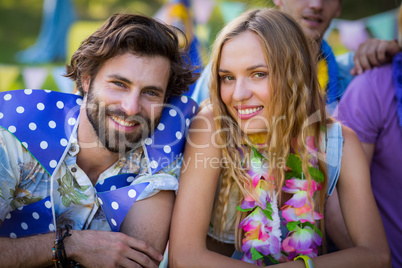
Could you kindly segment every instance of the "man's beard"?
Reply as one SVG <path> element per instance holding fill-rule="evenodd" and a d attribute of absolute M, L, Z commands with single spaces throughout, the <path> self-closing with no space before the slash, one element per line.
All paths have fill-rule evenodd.
<path fill-rule="evenodd" d="M 160 116 L 155 119 L 153 123 L 146 114 L 137 114 L 133 116 L 127 116 L 125 112 L 116 105 L 112 105 L 106 106 L 105 103 L 99 100 L 95 93 L 96 89 L 94 89 L 91 82 L 87 97 L 86 110 L 88 118 L 100 142 L 105 148 L 114 153 L 124 153 L 134 148 L 136 148 L 140 145 L 141 141 L 148 137 L 160 121 Z M 135 131 L 127 133 L 117 130 L 110 126 L 109 117 L 113 116 L 118 117 L 119 119 L 140 124 Z"/>

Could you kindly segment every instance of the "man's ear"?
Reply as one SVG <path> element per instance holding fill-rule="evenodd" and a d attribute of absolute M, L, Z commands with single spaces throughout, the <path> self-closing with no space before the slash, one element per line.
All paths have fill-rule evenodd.
<path fill-rule="evenodd" d="M 341 15 L 342 8 L 341 1 L 340 1 L 334 17 L 337 18 Z"/>
<path fill-rule="evenodd" d="M 81 80 L 82 87 L 85 93 L 88 93 L 90 85 L 90 81 L 91 81 L 90 77 L 87 75 L 86 75 L 82 77 Z"/>

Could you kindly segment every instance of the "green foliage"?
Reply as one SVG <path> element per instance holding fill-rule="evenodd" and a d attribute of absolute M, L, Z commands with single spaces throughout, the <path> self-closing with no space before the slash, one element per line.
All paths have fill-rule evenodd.
<path fill-rule="evenodd" d="M 287 228 L 290 232 L 294 231 L 297 225 L 300 224 L 300 221 L 295 222 L 291 221 L 293 222 L 288 222 L 287 224 Z"/>
<path fill-rule="evenodd" d="M 380 1 L 376 0 L 342 0 L 342 12 L 340 18 L 350 20 L 355 20 L 369 16 L 371 16 L 383 12 L 393 9 L 398 8 L 401 3 L 401 0 L 384 0 Z"/>
<path fill-rule="evenodd" d="M 0 5 L 0 63 L 15 63 L 14 56 L 16 52 L 26 48 L 34 43 L 39 33 L 41 23 L 42 9 L 43 1 L 19 0 L 18 1 L 12 0 L 1 0 Z"/>
<path fill-rule="evenodd" d="M 52 73 L 49 73 L 44 82 L 41 88 L 50 90 L 54 90 L 58 91 L 58 87 L 55 80 L 54 81 L 53 75 L 50 74 Z"/>
<path fill-rule="evenodd" d="M 303 228 L 307 226 L 314 230 L 320 237 L 322 237 L 322 233 L 319 228 L 316 227 L 316 226 L 309 222 L 306 222 L 302 224 L 302 226 Z"/>
<path fill-rule="evenodd" d="M 267 206 L 266 209 L 263 210 L 263 212 L 268 219 L 272 221 L 273 221 L 273 216 L 272 218 L 273 210 L 271 204 L 272 203 L 267 202 Z"/>
<path fill-rule="evenodd" d="M 252 247 L 250 251 L 252 255 L 252 259 L 255 260 L 256 260 L 260 259 L 264 257 L 264 255 L 259 252 L 253 247 Z"/>
<path fill-rule="evenodd" d="M 285 177 L 286 180 L 290 179 L 294 177 L 297 178 L 301 178 L 302 168 L 302 162 L 300 158 L 293 154 L 289 154 L 286 164 L 291 170 L 292 171 L 286 172 Z"/>
<path fill-rule="evenodd" d="M 302 177 L 302 163 L 301 159 L 294 154 L 289 154 L 286 164 L 291 170 L 292 171 L 286 172 L 285 177 L 286 180 L 293 178 L 293 177 L 301 179 Z M 320 183 L 324 181 L 324 177 L 321 171 L 313 167 L 309 167 L 308 169 L 311 176 L 315 181 L 320 182 Z"/>
<path fill-rule="evenodd" d="M 274 264 L 279 264 L 280 262 L 276 260 L 270 255 L 269 255 L 265 257 L 268 257 L 270 261 Z"/>
<path fill-rule="evenodd" d="M 259 158 L 260 159 L 265 159 L 265 157 L 259 152 L 258 151 L 255 147 L 252 147 L 253 152 L 255 157 Z"/>
<path fill-rule="evenodd" d="M 241 208 L 240 205 L 239 206 L 238 205 L 236 209 L 239 211 L 244 212 L 252 211 L 254 208 L 250 208 L 246 209 Z"/>
<path fill-rule="evenodd" d="M 23 89 L 25 88 L 24 84 L 25 85 L 22 73 L 20 73 L 13 83 L 10 85 L 9 90 L 16 90 Z"/>
<path fill-rule="evenodd" d="M 18 51 L 24 50 L 34 44 L 38 37 L 42 23 L 43 7 L 44 0 L 0 0 L 0 64 L 16 64 L 15 55 Z M 135 12 L 153 16 L 156 12 L 165 2 L 165 0 L 148 0 L 144 1 L 122 0 L 72 0 L 74 4 L 76 13 L 79 20 L 104 20 L 111 15 L 118 12 Z"/>
<path fill-rule="evenodd" d="M 322 183 L 324 180 L 324 176 L 322 172 L 318 169 L 313 167 L 309 167 L 308 169 L 311 176 L 315 181 Z"/>

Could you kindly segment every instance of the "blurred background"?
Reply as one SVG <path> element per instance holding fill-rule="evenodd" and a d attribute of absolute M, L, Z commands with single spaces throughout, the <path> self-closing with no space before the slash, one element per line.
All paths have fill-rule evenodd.
<path fill-rule="evenodd" d="M 41 88 L 69 92 L 73 92 L 73 84 L 67 79 L 62 76 L 65 64 L 79 45 L 81 41 L 93 32 L 112 14 L 118 12 L 140 13 L 155 17 L 184 30 L 191 43 L 190 54 L 193 63 L 202 67 L 208 60 L 210 47 L 216 35 L 225 24 L 247 9 L 259 7 L 274 6 L 271 0 L 239 0 L 235 1 L 223 0 L 44 0 L 0 0 L 0 91 L 27 88 Z M 370 37 L 374 37 L 388 40 L 397 38 L 397 12 L 401 0 L 342 0 L 342 15 L 333 22 L 325 37 L 332 47 L 337 55 L 356 49 L 361 42 Z"/>

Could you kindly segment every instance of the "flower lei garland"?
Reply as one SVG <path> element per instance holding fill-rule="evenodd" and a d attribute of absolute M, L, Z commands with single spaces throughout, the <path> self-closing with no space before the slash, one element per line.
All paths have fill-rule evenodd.
<path fill-rule="evenodd" d="M 289 231 L 284 240 L 281 241 L 281 226 L 275 189 L 269 192 L 269 184 L 273 184 L 274 178 L 267 178 L 268 171 L 267 158 L 263 152 L 259 152 L 254 146 L 252 150 L 250 157 L 251 163 L 248 173 L 252 180 L 252 188 L 253 196 L 259 197 L 257 202 L 251 195 L 245 196 L 241 205 L 237 207 L 237 210 L 250 213 L 238 226 L 244 230 L 244 234 L 242 249 L 244 253 L 242 260 L 251 263 L 262 266 L 264 257 L 269 258 L 271 262 L 275 263 L 291 261 L 296 257 L 300 255 L 305 255 L 313 258 L 317 256 L 318 248 L 321 244 L 322 240 L 322 233 L 314 224 L 316 220 L 322 219 L 322 215 L 312 210 L 312 205 L 309 199 L 312 200 L 315 192 L 321 189 L 320 183 L 324 181 L 324 177 L 322 173 L 318 168 L 318 162 L 316 157 L 310 153 L 309 158 L 309 172 L 312 177 L 310 191 L 307 192 L 308 188 L 308 182 L 303 176 L 300 156 L 293 154 L 289 154 L 286 164 L 285 184 L 282 188 L 282 192 L 293 194 L 293 197 L 287 201 L 281 209 L 283 218 Z M 313 144 L 314 137 L 308 137 L 307 143 Z"/>

